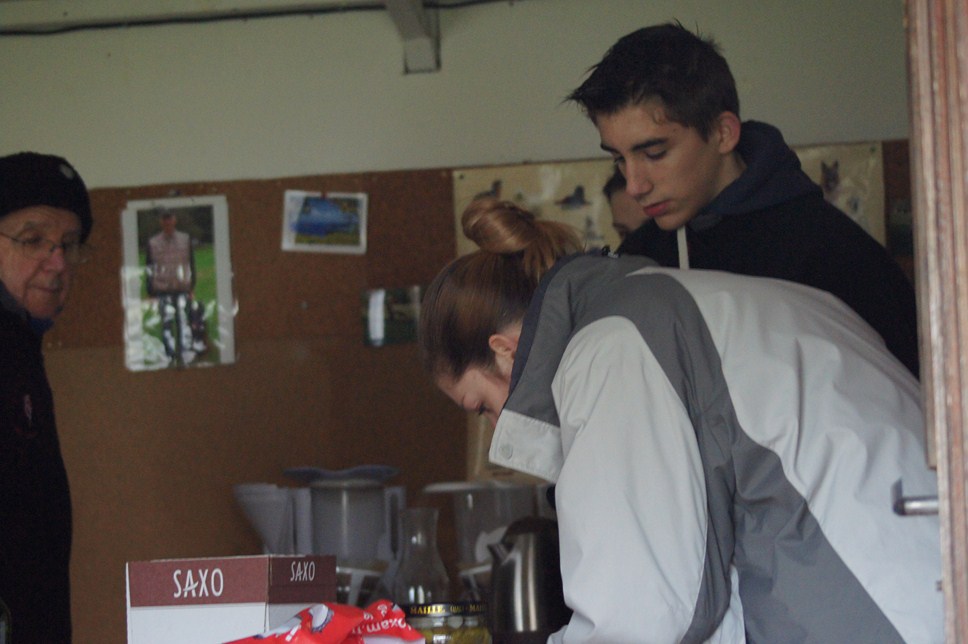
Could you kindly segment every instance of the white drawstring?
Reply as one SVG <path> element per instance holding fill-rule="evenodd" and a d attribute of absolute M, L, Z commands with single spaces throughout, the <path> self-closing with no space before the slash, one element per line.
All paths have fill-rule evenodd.
<path fill-rule="evenodd" d="M 682 269 L 689 269 L 689 257 L 686 236 L 686 226 L 684 225 L 677 230 L 678 253 L 679 259 L 679 267 Z"/>

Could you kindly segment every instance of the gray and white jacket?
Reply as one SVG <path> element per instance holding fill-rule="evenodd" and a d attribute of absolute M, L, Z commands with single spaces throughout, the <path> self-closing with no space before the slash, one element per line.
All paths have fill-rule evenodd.
<path fill-rule="evenodd" d="M 843 303 L 825 292 L 791 282 L 708 271 L 657 268 L 646 258 L 581 255 L 561 261 L 543 281 L 526 316 L 512 374 L 511 393 L 496 425 L 490 460 L 555 482 L 565 597 L 574 614 L 569 624 L 552 638 L 556 642 L 941 642 L 943 635 L 939 522 L 935 516 L 899 516 L 893 512 L 891 489 L 899 479 L 910 494 L 936 495 L 936 476 L 927 466 L 918 382 L 886 349 L 880 337 Z"/>

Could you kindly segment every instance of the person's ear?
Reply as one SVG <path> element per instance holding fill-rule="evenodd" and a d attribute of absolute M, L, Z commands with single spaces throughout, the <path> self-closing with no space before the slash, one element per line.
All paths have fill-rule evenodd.
<path fill-rule="evenodd" d="M 712 134 L 716 139 L 718 146 L 718 151 L 722 154 L 727 154 L 732 153 L 738 144 L 740 139 L 741 129 L 741 121 L 735 113 L 728 111 L 724 111 L 716 118 L 714 130 Z"/>
<path fill-rule="evenodd" d="M 499 373 L 509 376 L 512 368 L 518 344 L 518 334 L 496 333 L 489 337 L 489 346 L 495 356 L 495 362 Z"/>

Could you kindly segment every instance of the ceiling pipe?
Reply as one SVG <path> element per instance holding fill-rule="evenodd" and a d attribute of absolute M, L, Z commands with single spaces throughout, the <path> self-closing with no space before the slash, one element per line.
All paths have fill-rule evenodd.
<path fill-rule="evenodd" d="M 172 24 L 182 24 L 294 16 L 308 16 L 355 11 L 385 11 L 383 0 L 322 0 L 306 1 L 282 0 L 168 0 L 164 2 L 138 3 L 127 0 L 91 2 L 84 3 L 73 0 L 47 0 L 40 2 L 25 0 L 0 0 L 0 35 L 50 35 L 82 30 L 105 29 Z"/>

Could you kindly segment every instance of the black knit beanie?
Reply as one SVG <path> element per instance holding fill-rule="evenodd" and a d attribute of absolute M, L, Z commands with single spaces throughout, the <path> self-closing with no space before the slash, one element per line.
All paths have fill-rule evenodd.
<path fill-rule="evenodd" d="M 68 210 L 77 215 L 82 227 L 81 241 L 85 241 L 90 233 L 93 223 L 88 192 L 81 177 L 69 162 L 58 156 L 29 152 L 22 152 L 0 158 L 0 217 L 28 207 L 44 205 Z"/>

